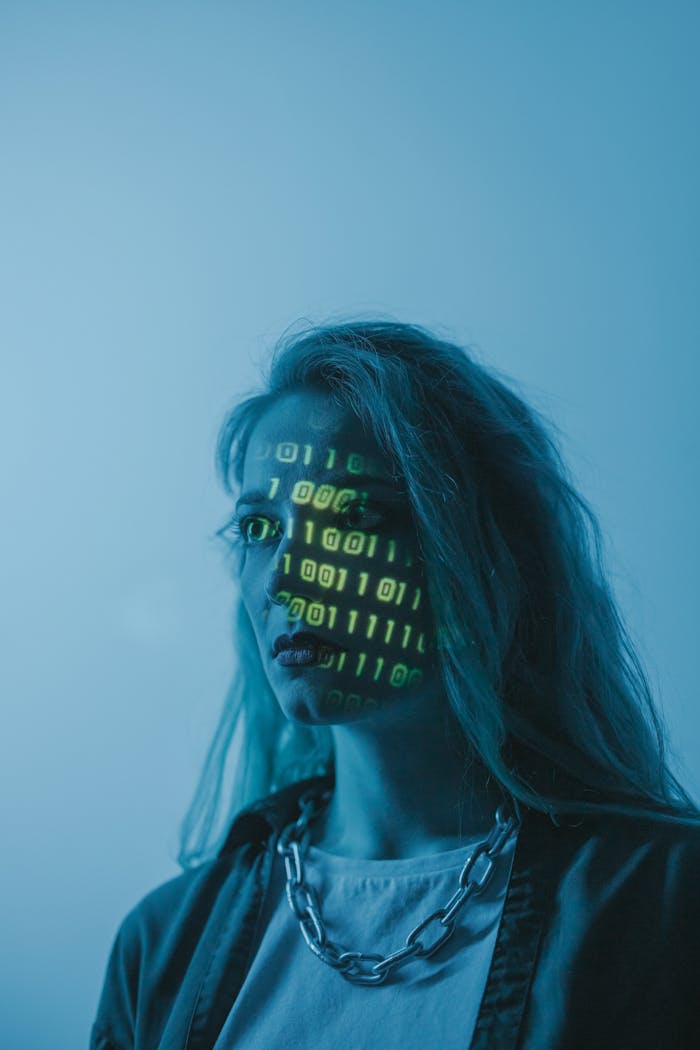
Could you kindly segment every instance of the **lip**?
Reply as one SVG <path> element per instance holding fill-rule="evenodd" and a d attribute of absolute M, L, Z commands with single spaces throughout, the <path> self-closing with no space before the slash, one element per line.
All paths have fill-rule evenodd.
<path fill-rule="evenodd" d="M 322 666 L 329 668 L 332 664 L 334 657 L 339 656 L 339 650 L 324 649 L 320 647 L 313 646 L 305 647 L 296 646 L 291 648 L 282 649 L 275 658 L 278 665 L 285 667 L 309 667 Z"/>
<path fill-rule="evenodd" d="M 283 634 L 278 636 L 273 643 L 272 656 L 276 657 L 282 650 L 298 649 L 312 647 L 334 651 L 348 651 L 337 643 L 314 632 L 298 631 L 291 635 Z"/>

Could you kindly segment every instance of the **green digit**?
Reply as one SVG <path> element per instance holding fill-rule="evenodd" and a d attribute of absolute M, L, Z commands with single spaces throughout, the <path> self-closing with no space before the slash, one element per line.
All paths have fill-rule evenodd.
<path fill-rule="evenodd" d="M 405 684 L 409 670 L 405 664 L 398 663 L 393 666 L 389 681 L 392 686 L 396 687 L 400 687 Z"/>
<path fill-rule="evenodd" d="M 340 533 L 338 529 L 331 527 L 324 527 L 322 534 L 322 545 L 325 550 L 337 551 L 340 540 Z"/>
<path fill-rule="evenodd" d="M 314 508 L 321 510 L 325 510 L 329 505 L 333 498 L 336 491 L 335 486 L 327 484 L 320 484 L 317 489 L 313 501 Z"/>
<path fill-rule="evenodd" d="M 346 534 L 343 544 L 343 552 L 354 555 L 362 553 L 367 535 L 358 531 L 351 531 Z"/>
<path fill-rule="evenodd" d="M 325 588 L 329 588 L 333 585 L 335 578 L 335 567 L 328 563 L 323 563 L 319 565 L 318 578 L 319 584 Z"/>
<path fill-rule="evenodd" d="M 290 463 L 296 461 L 298 454 L 298 444 L 291 442 L 282 442 L 277 445 L 276 458 L 281 462 L 286 462 Z"/>
<path fill-rule="evenodd" d="M 300 575 L 303 580 L 312 582 L 315 581 L 317 564 L 312 558 L 302 558 Z"/>
<path fill-rule="evenodd" d="M 386 602 L 392 601 L 394 597 L 397 585 L 396 580 L 390 577 L 382 577 L 377 585 L 376 596 L 379 600 Z"/>
<path fill-rule="evenodd" d="M 304 598 L 294 597 L 289 605 L 289 616 L 294 619 L 298 620 L 302 618 L 307 602 Z"/>
<path fill-rule="evenodd" d="M 291 498 L 294 503 L 301 505 L 306 505 L 311 501 L 315 487 L 314 483 L 307 480 L 300 480 L 295 483 L 292 491 Z"/>

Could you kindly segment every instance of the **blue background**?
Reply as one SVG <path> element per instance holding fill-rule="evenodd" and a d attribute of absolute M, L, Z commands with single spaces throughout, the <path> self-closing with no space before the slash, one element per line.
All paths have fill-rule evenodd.
<path fill-rule="evenodd" d="M 651 675 L 677 751 L 675 767 L 697 798 L 700 791 L 700 719 L 696 705 L 697 621 L 699 238 L 698 54 L 699 5 L 680 2 L 434 2 L 207 0 L 197 3 L 5 3 L 0 8 L 2 451 L 2 677 L 0 927 L 0 1040 L 4 1046 L 43 1050 L 86 1045 L 111 941 L 121 918 L 147 890 L 176 873 L 177 833 L 234 664 L 230 633 L 231 588 L 221 552 L 209 538 L 228 508 L 211 466 L 217 428 L 226 409 L 257 382 L 256 360 L 286 326 L 303 315 L 316 321 L 377 313 L 424 324 L 474 347 L 479 358 L 517 379 L 521 392 L 562 427 L 567 459 L 604 524 L 613 584 Z"/>

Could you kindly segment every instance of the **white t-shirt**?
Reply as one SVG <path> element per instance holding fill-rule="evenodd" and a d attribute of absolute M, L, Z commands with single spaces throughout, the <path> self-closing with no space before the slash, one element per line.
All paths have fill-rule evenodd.
<path fill-rule="evenodd" d="M 286 897 L 283 858 L 275 852 L 271 882 L 265 900 L 251 967 L 216 1043 L 214 1050 L 312 1050 L 337 1046 L 354 1050 L 410 1050 L 438 1046 L 443 1050 L 464 1050 L 471 1040 L 490 965 L 510 874 L 517 835 L 515 829 L 497 858 L 487 890 L 469 899 L 458 915 L 454 934 L 430 958 L 413 957 L 393 969 L 382 984 L 356 986 L 315 956 L 305 942 Z M 451 851 L 409 859 L 389 860 L 346 859 L 309 845 L 304 863 L 306 880 L 317 892 L 328 938 L 343 950 L 359 950 L 387 955 L 401 948 L 409 932 L 433 911 L 447 903 L 458 888 L 459 872 L 481 836 Z M 431 945 L 440 933 L 438 923 L 431 923 L 424 937 Z"/>

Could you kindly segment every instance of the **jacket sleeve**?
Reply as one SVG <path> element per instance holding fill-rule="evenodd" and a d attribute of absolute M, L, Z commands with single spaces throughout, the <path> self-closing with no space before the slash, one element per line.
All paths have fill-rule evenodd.
<path fill-rule="evenodd" d="M 200 947 L 201 965 L 206 966 L 218 937 L 222 919 L 216 908 L 226 917 L 237 899 L 239 879 L 227 880 L 233 864 L 233 856 L 206 863 L 179 875 L 151 891 L 129 912 L 120 925 L 111 949 L 90 1040 L 90 1050 L 150 1050 L 159 1045 L 166 1025 L 175 1007 L 187 975 Z M 203 974 L 194 966 L 187 996 L 195 995 Z M 229 895 L 220 903 L 223 885 L 229 885 Z M 181 1009 L 187 1012 L 192 1003 L 182 1000 Z M 209 940 L 204 940 L 207 929 Z"/>
<path fill-rule="evenodd" d="M 89 1046 L 91 1050 L 133 1050 L 135 1038 L 135 1025 L 140 965 L 140 943 L 134 920 L 133 911 L 123 921 L 117 933 L 109 957 L 95 1021 L 92 1028 Z"/>

